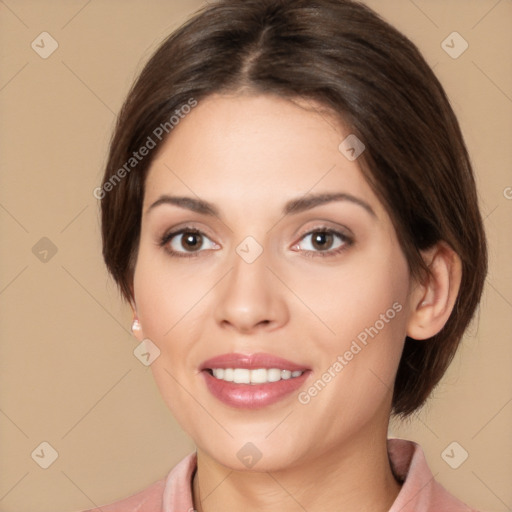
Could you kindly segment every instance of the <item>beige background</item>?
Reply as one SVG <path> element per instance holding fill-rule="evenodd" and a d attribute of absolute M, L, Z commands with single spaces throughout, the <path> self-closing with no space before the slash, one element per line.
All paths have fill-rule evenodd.
<path fill-rule="evenodd" d="M 0 512 L 70 512 L 126 497 L 165 475 L 193 446 L 174 421 L 161 400 L 150 373 L 132 354 L 136 344 L 129 331 L 131 316 L 107 276 L 101 258 L 97 201 L 91 192 L 99 184 L 113 122 L 131 82 L 156 45 L 200 5 L 200 1 L 154 0 L 82 0 L 0 0 L 0 162 L 1 176 L 0 199 L 0 331 L 2 338 L 0 357 Z M 435 477 L 453 493 L 477 508 L 495 511 L 512 510 L 512 267 L 510 263 L 512 203 L 512 0 L 368 0 L 369 4 L 417 43 L 446 88 L 461 123 L 474 162 L 490 246 L 490 272 L 479 314 L 448 374 L 428 405 L 406 425 L 392 424 L 391 433 L 421 442 Z M 455 60 L 441 48 L 441 42 L 455 30 L 470 44 L 468 50 Z M 455 440 L 470 454 L 458 469 L 450 468 L 440 455 Z M 30 455 L 45 440 L 58 452 L 58 457 L 48 469 L 42 469 Z M 45 60 L 30 45 L 42 31 L 50 33 L 60 46 Z M 58 250 L 53 257 L 44 241 L 32 251 L 42 237 L 48 237 Z"/>

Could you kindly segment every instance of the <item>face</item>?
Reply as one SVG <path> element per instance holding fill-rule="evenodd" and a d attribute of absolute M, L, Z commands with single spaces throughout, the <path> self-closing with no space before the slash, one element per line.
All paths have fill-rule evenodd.
<path fill-rule="evenodd" d="M 247 468 L 243 455 L 263 454 L 257 469 L 268 471 L 308 462 L 358 442 L 364 443 L 376 432 L 386 432 L 394 380 L 405 338 L 412 282 L 390 218 L 364 178 L 356 160 L 350 161 L 338 148 L 350 132 L 326 114 L 305 105 L 266 95 L 213 96 L 201 101 L 175 128 L 152 164 L 147 177 L 139 248 L 134 277 L 134 308 L 142 328 L 140 338 L 160 354 L 150 368 L 167 405 L 201 451 L 229 468 Z"/>

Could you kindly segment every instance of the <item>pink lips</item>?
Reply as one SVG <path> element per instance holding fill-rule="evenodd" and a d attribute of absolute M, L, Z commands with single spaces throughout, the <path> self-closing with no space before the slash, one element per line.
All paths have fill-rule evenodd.
<path fill-rule="evenodd" d="M 233 353 L 212 358 L 204 362 L 200 367 L 208 389 L 215 397 L 227 405 L 238 408 L 251 409 L 261 408 L 277 402 L 300 388 L 310 373 L 308 368 L 281 358 L 276 357 L 269 354 L 260 353 L 248 355 Z M 215 378 L 209 370 L 215 368 L 235 368 L 254 369 L 263 368 L 267 369 L 278 368 L 284 370 L 304 372 L 301 376 L 279 381 L 260 384 L 239 384 Z"/>

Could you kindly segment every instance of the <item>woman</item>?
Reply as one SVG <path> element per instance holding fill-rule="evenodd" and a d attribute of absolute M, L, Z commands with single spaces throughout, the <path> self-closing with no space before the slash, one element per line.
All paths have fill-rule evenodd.
<path fill-rule="evenodd" d="M 141 343 L 165 402 L 198 447 L 162 480 L 140 493 L 101 511 L 350 510 L 437 512 L 471 510 L 435 482 L 418 444 L 386 437 L 390 415 L 406 417 L 423 404 L 448 367 L 480 298 L 487 267 L 486 245 L 471 166 L 459 127 L 442 87 L 413 44 L 363 5 L 346 0 L 222 0 L 206 7 L 164 42 L 145 67 L 125 102 L 115 131 L 102 187 L 97 192 L 102 205 L 103 253 L 108 268 L 134 311 L 133 333 Z"/>

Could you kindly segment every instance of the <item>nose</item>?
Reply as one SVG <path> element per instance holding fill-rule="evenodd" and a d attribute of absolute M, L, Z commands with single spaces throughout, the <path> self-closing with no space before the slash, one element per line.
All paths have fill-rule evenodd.
<path fill-rule="evenodd" d="M 265 251 L 257 260 L 249 264 L 236 254 L 233 259 L 233 268 L 220 285 L 216 299 L 215 319 L 220 328 L 233 330 L 246 334 L 265 331 L 272 331 L 281 327 L 289 321 L 289 310 L 285 299 L 283 287 L 266 265 Z"/>

